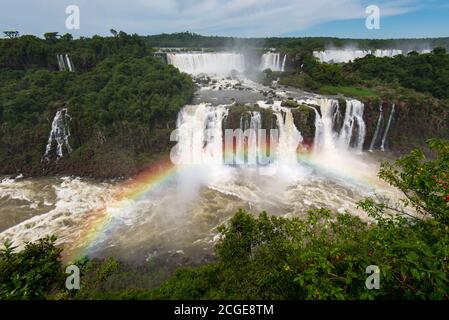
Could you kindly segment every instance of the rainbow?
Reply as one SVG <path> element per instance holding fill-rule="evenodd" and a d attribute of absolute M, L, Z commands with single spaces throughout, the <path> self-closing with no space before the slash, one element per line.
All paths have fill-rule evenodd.
<path fill-rule="evenodd" d="M 83 231 L 79 234 L 74 242 L 70 246 L 70 248 L 66 248 L 63 253 L 63 260 L 70 261 L 74 261 L 86 255 L 88 249 L 93 244 L 101 237 L 117 216 L 117 214 L 111 215 L 108 211 L 108 207 L 114 206 L 114 212 L 123 212 L 133 202 L 137 201 L 153 190 L 163 186 L 171 180 L 177 173 L 181 167 L 174 166 L 168 158 L 149 166 L 131 179 L 124 182 L 117 187 L 118 191 L 114 194 L 112 203 L 108 204 L 103 208 L 91 213 L 95 217 L 82 227 Z"/>
<path fill-rule="evenodd" d="M 113 196 L 112 202 L 105 205 L 105 207 L 90 213 L 90 218 L 81 229 L 81 233 L 77 235 L 75 240 L 70 244 L 70 248 L 65 248 L 63 255 L 63 259 L 67 261 L 74 261 L 86 255 L 89 248 L 98 241 L 108 228 L 116 219 L 120 214 L 128 209 L 136 202 L 148 195 L 148 193 L 163 186 L 172 180 L 181 170 L 185 170 L 189 166 L 175 165 L 169 159 L 165 159 L 149 166 L 134 177 L 118 185 L 117 190 Z M 297 157 L 300 163 L 306 164 L 322 172 L 332 173 L 344 178 L 371 186 L 376 185 L 379 180 L 374 178 L 372 174 L 367 175 L 359 170 L 355 170 L 349 166 L 343 166 L 321 159 L 313 154 L 312 148 L 298 148 Z M 247 152 L 236 156 L 234 147 L 223 151 L 223 155 L 230 154 L 234 154 L 235 158 L 240 157 L 246 158 Z"/>

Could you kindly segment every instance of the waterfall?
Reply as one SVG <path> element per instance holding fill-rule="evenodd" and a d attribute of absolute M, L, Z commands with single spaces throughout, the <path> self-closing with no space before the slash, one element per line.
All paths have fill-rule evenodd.
<path fill-rule="evenodd" d="M 271 104 L 264 102 L 259 102 L 259 107 L 273 111 L 278 130 L 266 132 L 272 128 L 262 128 L 262 117 L 260 112 L 252 111 L 245 111 L 240 118 L 240 128 L 234 130 L 228 129 L 224 130 L 223 123 L 228 114 L 228 106 L 214 106 L 207 104 L 184 107 L 179 114 L 177 126 L 177 158 L 176 163 L 186 164 L 251 165 L 265 165 L 272 161 L 267 159 L 266 148 L 268 144 L 271 150 L 270 157 L 275 156 L 275 163 L 284 166 L 291 166 L 297 164 L 297 151 L 302 145 L 303 139 L 300 128 L 296 127 L 292 109 L 281 105 L 281 100 Z M 341 107 L 337 99 L 317 98 L 306 102 L 315 112 L 315 152 L 336 153 L 351 151 L 358 153 L 362 152 L 366 134 L 366 126 L 363 119 L 364 105 L 360 101 L 352 99 L 347 100 L 344 114 L 340 111 Z M 269 145 L 266 138 L 270 138 Z"/>
<path fill-rule="evenodd" d="M 297 163 L 297 150 L 300 145 L 303 141 L 303 138 L 300 132 L 296 127 L 294 121 L 293 115 L 290 108 L 274 105 L 273 108 L 276 117 L 279 130 L 278 142 L 276 156 L 278 163 L 285 165 L 293 165 Z"/>
<path fill-rule="evenodd" d="M 383 109 L 382 105 L 380 105 L 379 109 L 379 115 L 375 130 L 370 146 L 369 151 L 372 152 L 374 151 L 375 145 L 376 142 L 379 134 L 380 128 L 383 118 Z"/>
<path fill-rule="evenodd" d="M 58 54 L 57 57 L 57 64 L 58 62 L 59 71 L 65 71 L 74 72 L 75 70 L 74 66 L 68 54 Z"/>
<path fill-rule="evenodd" d="M 324 51 L 314 51 L 313 55 L 321 61 L 319 62 L 334 63 L 346 63 L 354 60 L 358 58 L 362 58 L 370 54 L 379 57 L 392 57 L 404 54 L 404 51 L 399 49 L 378 49 L 374 50 L 342 49 L 329 49 Z M 428 50 L 419 50 L 418 53 L 427 53 L 430 51 Z"/>
<path fill-rule="evenodd" d="M 371 54 L 377 57 L 393 57 L 402 54 L 402 50 L 393 49 L 381 50 L 380 49 L 374 50 L 354 50 L 344 49 L 340 50 L 336 50 L 314 51 L 313 55 L 318 58 L 321 62 L 332 63 L 344 63 L 352 61 L 358 58 L 362 58 L 370 54 Z"/>
<path fill-rule="evenodd" d="M 174 155 L 175 163 L 180 164 L 208 164 L 223 165 L 225 160 L 227 164 L 245 165 L 245 147 L 246 149 L 247 160 L 249 164 L 257 164 L 257 159 L 259 150 L 258 145 L 258 133 L 262 126 L 261 115 L 259 112 L 252 111 L 242 115 L 240 121 L 240 128 L 235 131 L 231 130 L 230 140 L 224 139 L 223 132 L 223 123 L 228 113 L 227 106 L 219 106 L 217 107 L 206 104 L 202 104 L 195 106 L 187 106 L 182 109 L 178 116 L 177 131 L 176 139 L 178 142 Z M 236 142 L 236 152 L 234 155 L 234 137 L 238 138 Z M 226 154 L 222 153 L 225 149 Z"/>
<path fill-rule="evenodd" d="M 315 137 L 314 146 L 315 152 L 325 152 L 346 151 L 353 149 L 358 153 L 362 152 L 364 142 L 366 133 L 366 125 L 363 119 L 364 107 L 363 103 L 357 100 L 346 100 L 346 109 L 342 127 L 338 133 L 338 121 L 340 117 L 340 107 L 338 101 L 334 99 L 321 98 L 312 101 L 313 104 L 319 107 L 321 113 L 314 107 L 316 117 L 315 120 Z"/>
<path fill-rule="evenodd" d="M 74 68 L 73 64 L 68 54 L 66 54 L 65 57 L 67 62 L 67 66 L 70 72 L 74 72 L 75 71 Z"/>
<path fill-rule="evenodd" d="M 250 111 L 243 114 L 240 119 L 240 128 L 235 130 L 223 130 L 223 123 L 228 113 L 227 105 L 215 107 L 207 104 L 201 104 L 196 106 L 187 106 L 182 109 L 178 117 L 176 140 L 178 142 L 171 160 L 178 164 L 190 164 L 247 165 L 265 165 L 272 161 L 267 159 L 267 139 L 266 131 L 262 130 L 262 118 L 260 112 Z M 275 148 L 276 162 L 283 165 L 293 165 L 297 163 L 297 150 L 303 141 L 303 137 L 295 125 L 291 108 L 281 107 L 280 103 L 272 105 L 265 106 L 273 111 L 279 129 L 276 133 L 271 132 L 269 146 Z M 233 139 L 237 139 L 235 144 Z"/>
<path fill-rule="evenodd" d="M 174 54 L 167 54 L 167 59 L 168 63 L 173 65 L 183 72 L 195 75 L 206 73 L 206 74 L 223 76 L 230 75 L 233 70 L 234 70 L 240 73 L 244 72 L 245 68 L 245 62 L 243 54 L 231 53 L 176 53 Z"/>
<path fill-rule="evenodd" d="M 189 105 L 184 107 L 178 115 L 177 128 L 177 145 L 175 162 L 179 164 L 223 164 L 223 134 L 222 123 L 228 112 L 227 108 L 223 106 L 214 107 L 207 104 L 201 104 L 199 105 Z"/>
<path fill-rule="evenodd" d="M 357 100 L 346 100 L 346 111 L 343 126 L 341 130 L 339 138 L 339 142 L 342 148 L 347 149 L 351 146 L 351 142 L 354 134 L 355 128 L 355 124 L 357 126 L 358 135 L 357 133 L 354 149 L 358 152 L 362 152 L 363 146 L 364 141 L 366 133 L 366 125 L 363 119 L 364 107 L 363 103 Z"/>
<path fill-rule="evenodd" d="M 285 70 L 286 62 L 287 58 L 287 55 L 284 55 L 284 58 L 282 63 L 281 70 L 283 73 Z"/>
<path fill-rule="evenodd" d="M 271 69 L 272 71 L 279 72 L 279 71 L 283 72 L 285 71 L 285 67 L 287 55 L 284 55 L 282 62 L 281 61 L 281 54 L 279 53 L 268 52 L 268 53 L 263 54 L 261 58 L 260 70 L 263 71 L 267 69 Z"/>
<path fill-rule="evenodd" d="M 385 151 L 385 145 L 387 138 L 391 125 L 394 116 L 395 110 L 395 104 L 393 104 L 389 119 L 383 136 L 382 141 L 381 148 L 380 146 L 381 151 Z"/>
<path fill-rule="evenodd" d="M 68 140 L 70 136 L 70 131 L 68 125 L 68 121 L 72 119 L 69 114 L 67 109 L 60 109 L 56 114 L 52 122 L 51 130 L 46 147 L 46 150 L 44 156 L 45 159 L 48 159 L 54 142 L 56 145 L 56 155 L 58 159 L 63 157 L 63 148 L 65 144 L 65 146 L 69 154 L 73 151 L 70 145 Z"/>
<path fill-rule="evenodd" d="M 315 151 L 332 150 L 336 148 L 335 144 L 336 138 L 336 134 L 333 129 L 333 126 L 336 113 L 339 112 L 339 108 L 338 101 L 331 99 L 324 98 L 316 100 L 315 104 L 319 106 L 321 111 L 321 115 L 315 107 L 313 107 L 316 116 L 315 119 L 315 130 L 314 147 Z"/>
<path fill-rule="evenodd" d="M 241 138 L 237 141 L 236 154 L 237 159 L 236 164 L 243 165 L 243 164 L 256 165 L 260 162 L 257 160 L 263 156 L 258 153 L 263 151 L 259 149 L 259 143 L 262 141 L 259 137 L 260 130 L 262 126 L 262 121 L 260 112 L 251 111 L 242 115 L 240 119 Z M 246 160 L 245 157 L 245 148 L 246 150 Z"/>
<path fill-rule="evenodd" d="M 57 55 L 57 59 L 59 70 L 60 71 L 64 71 L 66 70 L 65 67 L 64 59 L 63 59 L 62 55 Z"/>

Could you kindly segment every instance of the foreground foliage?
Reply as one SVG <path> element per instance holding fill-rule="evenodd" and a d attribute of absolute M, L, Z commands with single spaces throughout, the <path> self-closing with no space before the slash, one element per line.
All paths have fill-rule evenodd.
<path fill-rule="evenodd" d="M 21 252 L 16 252 L 9 242 L 5 244 L 5 248 L 0 251 L 0 299 L 43 299 L 55 286 L 59 289 L 59 285 L 63 278 L 62 265 L 59 259 L 60 254 L 62 250 L 56 247 L 54 243 L 56 239 L 53 237 L 48 237 L 33 243 L 28 243 Z"/>

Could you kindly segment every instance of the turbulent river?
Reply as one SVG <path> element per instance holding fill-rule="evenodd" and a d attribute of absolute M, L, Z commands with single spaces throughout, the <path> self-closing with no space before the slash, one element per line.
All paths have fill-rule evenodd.
<path fill-rule="evenodd" d="M 193 105 L 185 107 L 178 116 L 177 157 L 182 160 L 200 155 L 202 162 L 173 165 L 161 162 L 132 180 L 119 180 L 101 181 L 78 177 L 24 178 L 20 176 L 0 177 L 0 242 L 8 239 L 20 246 L 26 241 L 33 241 L 50 234 L 58 235 L 58 243 L 64 247 L 66 259 L 72 259 L 82 254 L 100 258 L 113 255 L 127 261 L 141 263 L 159 255 L 172 255 L 198 261 L 211 254 L 214 243 L 218 240 L 217 228 L 231 218 L 238 208 L 242 208 L 256 214 L 262 211 L 286 217 L 302 217 L 309 209 L 324 207 L 340 212 L 348 211 L 365 219 L 364 213 L 357 209 L 356 202 L 365 197 L 374 195 L 395 199 L 399 194 L 377 178 L 380 159 L 387 153 L 362 151 L 366 127 L 363 121 L 363 104 L 355 100 L 348 100 L 345 112 L 340 112 L 338 101 L 273 84 L 272 89 L 242 76 L 229 77 L 226 73 L 232 69 L 242 72 L 245 67 L 241 56 L 232 54 L 220 55 L 183 54 L 169 57 L 169 61 L 180 69 L 200 77 L 208 77 L 196 94 Z M 226 120 L 228 108 L 235 102 L 259 104 L 260 109 L 273 111 L 279 135 L 275 160 L 264 166 L 229 165 L 224 162 L 222 127 Z M 316 114 L 314 147 L 302 146 L 301 129 L 294 124 L 289 108 L 281 106 L 280 100 L 288 98 L 307 103 Z M 260 112 L 251 111 L 241 122 L 241 129 L 261 129 Z M 271 54 L 262 58 L 261 68 L 271 67 L 280 70 L 284 68 L 285 58 Z M 335 122 L 339 117 L 342 127 L 335 130 Z M 211 130 L 217 134 L 211 136 L 204 133 Z M 256 146 L 255 157 L 261 157 Z"/>

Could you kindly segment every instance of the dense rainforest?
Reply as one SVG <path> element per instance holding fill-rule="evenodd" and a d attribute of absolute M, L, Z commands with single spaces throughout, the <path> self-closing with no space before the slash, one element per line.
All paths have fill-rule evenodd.
<path fill-rule="evenodd" d="M 128 175 L 167 151 L 169 144 L 169 131 L 174 128 L 177 111 L 192 98 L 194 86 L 190 77 L 181 73 L 175 68 L 150 55 L 152 50 L 141 38 L 120 32 L 113 37 L 72 40 L 68 35 L 56 39 L 54 34 L 46 34 L 45 39 L 29 36 L 0 40 L 0 173 L 44 174 L 61 172 L 102 177 Z M 65 108 L 70 125 L 70 147 L 73 151 L 70 156 L 58 159 L 55 150 L 50 153 L 47 160 L 43 158 L 53 119 L 57 111 Z M 77 72 L 59 72 L 56 55 L 69 53 Z M 62 150 L 66 155 L 69 150 L 66 145 Z"/>

